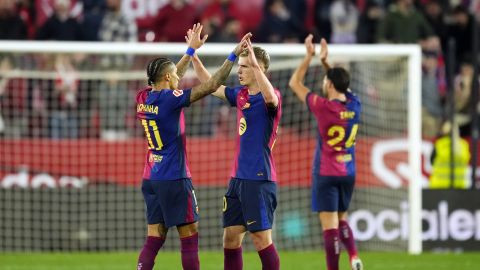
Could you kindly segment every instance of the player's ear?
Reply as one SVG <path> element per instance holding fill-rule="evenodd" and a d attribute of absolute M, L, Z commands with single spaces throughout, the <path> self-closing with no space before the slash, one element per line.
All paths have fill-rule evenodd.
<path fill-rule="evenodd" d="M 167 73 L 165 73 L 164 77 L 166 81 L 170 81 L 171 79 L 171 75 L 168 71 Z"/>

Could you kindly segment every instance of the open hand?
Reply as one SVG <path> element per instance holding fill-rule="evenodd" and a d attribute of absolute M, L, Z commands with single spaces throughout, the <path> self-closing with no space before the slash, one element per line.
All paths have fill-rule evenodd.
<path fill-rule="evenodd" d="M 203 46 L 206 41 L 208 37 L 208 35 L 204 35 L 201 39 L 201 34 L 203 27 L 204 26 L 199 23 L 195 23 L 192 28 L 187 31 L 187 35 L 185 37 L 186 43 L 187 41 L 188 46 L 196 50 Z"/>
<path fill-rule="evenodd" d="M 320 54 L 320 58 L 322 62 L 323 62 L 327 61 L 328 53 L 328 49 L 326 40 L 323 37 L 320 42 L 320 48 L 321 46 Z"/>
<path fill-rule="evenodd" d="M 249 32 L 243 36 L 241 40 L 235 48 L 233 52 L 234 52 L 236 56 L 239 56 L 246 46 L 246 41 L 250 39 L 252 36 L 253 35 Z"/>
<path fill-rule="evenodd" d="M 315 55 L 315 46 L 312 41 L 313 40 L 313 36 L 314 35 L 310 34 L 305 38 L 305 45 L 307 53 L 308 56 L 312 56 Z"/>
<path fill-rule="evenodd" d="M 258 62 L 255 56 L 252 44 L 250 39 L 247 39 L 246 42 L 246 47 L 248 51 L 248 61 L 252 67 L 254 67 L 259 66 Z"/>

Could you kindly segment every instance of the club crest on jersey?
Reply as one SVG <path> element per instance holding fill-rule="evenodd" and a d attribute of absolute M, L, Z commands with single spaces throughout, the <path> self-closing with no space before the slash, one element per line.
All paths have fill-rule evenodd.
<path fill-rule="evenodd" d="M 183 95 L 183 90 L 174 90 L 173 93 L 174 96 L 178 97 L 182 95 Z"/>
<path fill-rule="evenodd" d="M 244 106 L 243 104 L 243 107 L 240 109 L 242 110 L 250 108 L 250 104 L 251 105 L 248 101 L 247 104 L 246 102 Z"/>

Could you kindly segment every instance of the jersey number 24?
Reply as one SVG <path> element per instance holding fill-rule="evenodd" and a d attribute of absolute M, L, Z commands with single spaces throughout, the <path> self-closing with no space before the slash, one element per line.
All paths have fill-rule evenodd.
<path fill-rule="evenodd" d="M 331 146 L 334 150 L 339 151 L 343 150 L 342 149 L 341 145 L 339 145 L 345 138 L 346 132 L 344 126 L 334 125 L 328 129 L 328 137 L 330 138 L 327 142 L 327 144 Z M 347 149 L 351 147 L 355 144 L 355 139 L 358 129 L 358 124 L 354 124 L 351 129 L 350 133 L 346 142 L 345 143 L 345 148 L 348 148 Z"/>

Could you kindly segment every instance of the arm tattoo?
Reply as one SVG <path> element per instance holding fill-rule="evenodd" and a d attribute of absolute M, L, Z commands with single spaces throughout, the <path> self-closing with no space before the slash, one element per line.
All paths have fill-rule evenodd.
<path fill-rule="evenodd" d="M 223 84 L 224 84 L 230 73 L 234 63 L 226 59 L 223 64 L 212 76 L 209 80 L 197 86 L 193 87 L 192 92 L 190 98 L 190 103 L 197 101 L 205 96 L 214 92 Z"/>
<path fill-rule="evenodd" d="M 191 57 L 187 55 L 184 55 L 176 65 L 177 69 L 177 74 L 179 77 L 179 79 L 182 79 L 186 72 L 189 66 L 191 59 Z"/>

